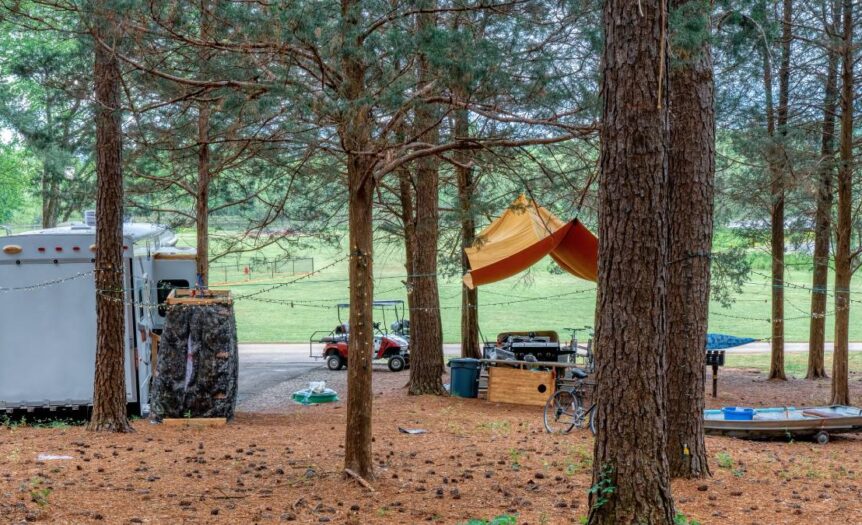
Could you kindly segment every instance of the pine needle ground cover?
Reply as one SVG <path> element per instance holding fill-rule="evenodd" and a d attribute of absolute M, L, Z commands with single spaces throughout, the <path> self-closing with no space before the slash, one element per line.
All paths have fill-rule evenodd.
<path fill-rule="evenodd" d="M 563 436 L 544 433 L 540 408 L 432 396 L 406 397 L 403 374 L 389 373 L 383 368 L 374 372 L 374 494 L 343 474 L 345 398 L 331 404 L 305 407 L 293 403 L 272 413 L 247 413 L 239 406 L 236 421 L 220 428 L 168 427 L 137 420 L 135 434 L 107 435 L 86 432 L 82 426 L 36 427 L 0 421 L 0 511 L 3 522 L 72 523 L 309 523 L 370 524 L 415 523 L 453 524 L 490 522 L 501 516 L 517 516 L 517 523 L 576 524 L 588 513 L 593 440 L 587 429 Z M 756 442 L 708 436 L 706 443 L 713 476 L 704 480 L 673 482 L 677 510 L 692 523 L 762 524 L 859 523 L 862 510 L 862 436 L 834 436 L 826 446 L 806 441 Z M 708 407 L 736 406 L 819 405 L 828 401 L 829 385 L 826 381 L 768 382 L 763 372 L 724 369 L 718 399 L 707 398 Z M 860 375 L 852 374 L 851 397 L 862 397 Z M 419 436 L 399 433 L 398 426 L 428 430 Z M 68 459 L 39 459 L 40 453 Z M 338 387 L 334 371 L 332 385 Z"/>

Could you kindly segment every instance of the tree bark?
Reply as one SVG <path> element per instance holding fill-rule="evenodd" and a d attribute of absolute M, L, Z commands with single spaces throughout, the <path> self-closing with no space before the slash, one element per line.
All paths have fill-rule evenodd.
<path fill-rule="evenodd" d="M 198 174 L 196 200 L 196 212 L 195 216 L 196 228 L 196 273 L 200 282 L 206 287 L 208 281 L 209 238 L 208 233 L 210 173 L 209 164 L 209 149 L 208 134 L 210 109 L 208 103 L 203 102 L 199 105 L 198 128 Z"/>
<path fill-rule="evenodd" d="M 597 420 L 589 524 L 672 524 L 674 517 L 666 449 L 665 351 L 667 340 L 668 185 L 667 146 L 668 135 L 667 104 L 667 8 L 662 0 L 607 0 L 604 4 L 603 113 L 599 218 L 599 265 L 596 339 L 597 355 Z"/>
<path fill-rule="evenodd" d="M 59 194 L 58 182 L 63 174 L 58 174 L 47 157 L 42 160 L 43 166 L 41 184 L 42 208 L 42 228 L 54 228 L 58 225 Z M 46 97 L 45 104 L 45 114 L 46 122 L 49 132 L 53 132 L 52 128 L 54 127 L 53 110 L 52 103 L 48 100 L 51 97 Z"/>
<path fill-rule="evenodd" d="M 831 404 L 849 405 L 848 361 L 850 302 L 850 286 L 852 274 L 852 265 L 850 245 L 852 232 L 852 218 L 853 108 L 853 0 L 844 0 L 842 9 L 843 19 L 841 117 L 840 162 L 838 177 L 838 187 L 837 239 L 835 257 L 835 320 L 834 347 L 831 396 Z"/>
<path fill-rule="evenodd" d="M 835 119 L 837 99 L 837 74 L 839 53 L 830 42 L 827 54 L 828 68 L 824 86 L 824 112 L 821 139 L 821 150 L 817 184 L 815 223 L 815 240 L 813 258 L 813 271 L 808 361 L 806 379 L 818 379 L 827 377 L 824 361 L 825 331 L 833 196 L 833 188 Z M 835 6 L 835 2 L 831 2 L 833 17 L 833 23 L 824 22 L 824 30 L 827 34 L 837 32 L 840 22 L 840 9 Z"/>
<path fill-rule="evenodd" d="M 348 391 L 345 444 L 345 468 L 350 469 L 366 479 L 373 479 L 372 436 L 372 382 L 373 320 L 372 316 L 373 280 L 373 235 L 372 212 L 374 186 L 373 165 L 370 156 L 365 154 L 371 146 L 372 115 L 370 106 L 364 99 L 366 95 L 365 73 L 366 65 L 359 50 L 363 44 L 358 36 L 362 13 L 360 0 L 341 0 L 341 14 L 345 37 L 342 58 L 343 79 L 342 83 L 343 97 L 348 103 L 338 130 L 347 157 L 349 232 L 350 257 L 349 261 L 350 331 L 348 374 Z"/>
<path fill-rule="evenodd" d="M 774 128 L 770 135 L 772 153 L 770 161 L 771 182 L 770 186 L 772 206 L 771 213 L 772 290 L 772 329 L 769 380 L 786 380 L 784 365 L 784 258 L 785 236 L 784 232 L 785 210 L 785 180 L 788 167 L 785 146 L 789 92 L 790 53 L 792 38 L 792 0 L 783 0 L 782 41 L 782 53 L 779 74 L 779 103 L 777 109 L 777 121 L 780 138 L 780 144 L 775 141 Z"/>
<path fill-rule="evenodd" d="M 127 419 L 127 403 L 125 381 L 123 262 L 123 219 L 122 132 L 121 128 L 119 83 L 120 73 L 118 62 L 113 52 L 96 41 L 95 46 L 94 68 L 96 128 L 97 188 L 95 277 L 97 322 L 97 343 L 92 414 L 87 429 L 96 431 L 129 432 L 133 430 Z M 114 22 L 101 1 L 96 8 L 95 37 L 111 46 L 117 41 L 110 29 Z"/>
<path fill-rule="evenodd" d="M 463 249 L 473 245 L 476 236 L 473 203 L 475 189 L 472 168 L 468 166 L 471 161 L 471 154 L 466 150 L 455 151 L 455 157 L 460 165 L 455 168 L 456 174 L 460 217 L 461 249 L 461 257 L 462 275 L 470 270 L 469 261 Z M 461 357 L 482 358 L 478 326 L 478 288 L 471 289 L 462 283 L 461 328 Z M 454 115 L 454 133 L 456 137 L 467 137 L 469 133 L 468 110 L 459 108 Z M 462 92 L 455 94 L 462 100 L 466 98 Z"/>
<path fill-rule="evenodd" d="M 373 330 L 372 305 L 373 291 L 373 240 L 372 211 L 374 186 L 370 166 L 366 158 L 358 154 L 348 154 L 349 204 L 349 233 L 351 254 L 349 265 L 350 294 L 350 334 L 348 364 L 348 385 L 347 424 L 345 454 L 345 466 L 367 479 L 373 478 L 372 437 L 372 374 Z"/>
<path fill-rule="evenodd" d="M 41 182 L 42 204 L 42 228 L 52 228 L 57 226 L 58 220 L 58 195 L 59 191 L 57 181 L 59 177 L 52 170 L 47 167 L 43 167 L 43 173 Z"/>
<path fill-rule="evenodd" d="M 415 238 L 416 222 L 414 203 L 414 180 L 408 167 L 404 166 L 398 169 L 399 183 L 399 194 L 401 206 L 401 215 L 405 245 L 405 262 L 408 311 L 412 312 L 414 308 L 414 298 L 413 291 L 415 283 L 414 278 L 416 262 Z"/>
<path fill-rule="evenodd" d="M 414 308 L 411 312 L 411 348 L 410 379 L 407 392 L 412 395 L 434 394 L 439 395 L 446 394 L 442 383 L 443 367 L 442 331 L 437 273 L 439 173 L 437 159 L 430 156 L 418 160 L 416 171 L 416 200 L 415 261 L 412 292 Z M 416 108 L 414 124 L 420 141 L 430 144 L 436 144 L 438 140 L 437 119 L 431 105 L 419 103 Z M 420 51 L 418 59 L 418 85 L 420 90 L 431 81 L 430 65 L 426 55 Z M 424 38 L 423 33 L 430 31 L 435 24 L 434 13 L 422 13 L 417 16 L 418 39 Z M 432 0 L 426 0 L 420 4 L 423 9 L 432 10 L 437 3 Z"/>
<path fill-rule="evenodd" d="M 211 176 L 209 158 L 209 127 L 210 107 L 208 101 L 200 101 L 198 105 L 198 178 L 197 183 L 195 220 L 196 224 L 196 272 L 199 282 L 206 287 L 208 280 L 209 241 L 208 232 L 209 206 L 209 191 Z M 200 35 L 202 40 L 208 40 L 210 31 L 209 23 L 208 0 L 200 0 Z M 202 78 L 206 78 L 206 64 L 209 58 L 208 54 L 203 48 L 199 53 L 199 66 Z"/>
<path fill-rule="evenodd" d="M 670 104 L 670 143 L 668 167 L 670 214 L 670 250 L 668 273 L 668 303 L 667 390 L 668 424 L 667 454 L 671 477 L 697 478 L 709 475 L 703 424 L 705 368 L 705 351 L 710 289 L 710 252 L 712 247 L 715 164 L 715 121 L 713 68 L 708 36 L 689 48 L 673 49 L 676 60 L 669 73 Z M 708 29 L 712 5 L 696 0 L 671 0 L 671 9 L 686 9 L 693 4 L 698 8 L 688 16 L 699 18 L 697 25 Z"/>

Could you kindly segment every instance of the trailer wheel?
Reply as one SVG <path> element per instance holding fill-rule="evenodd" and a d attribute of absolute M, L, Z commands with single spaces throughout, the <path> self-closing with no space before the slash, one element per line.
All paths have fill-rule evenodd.
<path fill-rule="evenodd" d="M 344 365 L 344 360 L 339 354 L 335 353 L 329 356 L 326 361 L 328 369 L 334 371 L 341 370 Z"/>
<path fill-rule="evenodd" d="M 829 441 L 829 435 L 828 433 L 824 431 L 820 431 L 815 435 L 815 439 L 818 444 L 824 445 L 828 443 Z"/>
<path fill-rule="evenodd" d="M 406 363 L 403 357 L 395 355 L 389 358 L 388 362 L 388 366 L 389 370 L 393 372 L 397 372 L 401 371 L 406 367 Z"/>

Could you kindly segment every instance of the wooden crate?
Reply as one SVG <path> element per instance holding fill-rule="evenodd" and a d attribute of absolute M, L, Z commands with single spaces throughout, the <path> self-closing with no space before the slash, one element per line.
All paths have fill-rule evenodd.
<path fill-rule="evenodd" d="M 223 304 L 228 305 L 232 304 L 232 298 L 229 290 L 206 290 L 200 291 L 193 289 L 188 289 L 176 288 L 171 291 L 165 302 L 169 305 L 200 305 Z"/>
<path fill-rule="evenodd" d="M 552 371 L 535 371 L 504 367 L 492 366 L 489 370 L 487 400 L 494 402 L 540 406 L 544 406 L 547 400 L 554 392 L 555 381 Z"/>
<path fill-rule="evenodd" d="M 162 423 L 166 426 L 194 427 L 196 428 L 225 426 L 227 422 L 226 418 L 196 418 L 163 418 Z"/>

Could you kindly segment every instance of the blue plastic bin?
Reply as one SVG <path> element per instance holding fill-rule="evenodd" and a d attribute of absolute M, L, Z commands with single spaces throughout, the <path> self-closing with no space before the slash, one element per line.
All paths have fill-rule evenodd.
<path fill-rule="evenodd" d="M 456 359 L 451 359 L 448 364 L 451 368 L 450 394 L 454 396 L 468 398 L 476 398 L 478 395 L 478 383 L 480 368 L 480 360 L 472 358 L 458 358 Z"/>
<path fill-rule="evenodd" d="M 755 413 L 754 408 L 742 407 L 723 407 L 722 412 L 725 420 L 736 420 L 741 421 L 752 420 Z"/>

